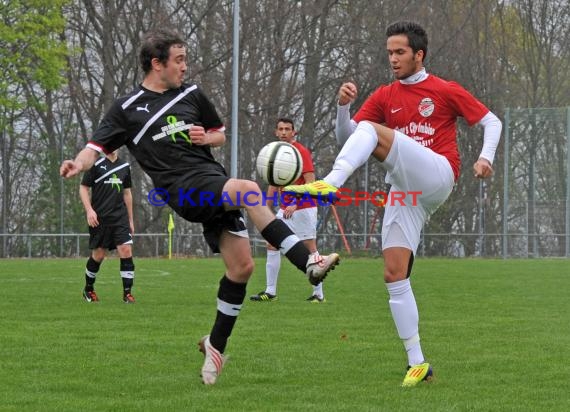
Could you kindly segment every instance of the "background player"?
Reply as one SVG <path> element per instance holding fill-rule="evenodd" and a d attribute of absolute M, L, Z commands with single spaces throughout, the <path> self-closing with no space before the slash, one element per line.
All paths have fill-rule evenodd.
<path fill-rule="evenodd" d="M 286 196 L 276 216 L 278 219 L 282 219 L 303 242 L 312 254 L 318 254 L 316 239 L 317 213 L 317 206 L 315 202 L 297 200 L 292 196 Z M 314 167 L 310 151 L 295 139 L 296 133 L 293 120 L 289 118 L 278 118 L 274 135 L 281 141 L 289 143 L 299 150 L 303 163 L 302 175 L 296 180 L 294 184 L 302 184 L 315 181 Z M 251 301 L 273 301 L 277 299 L 277 283 L 281 262 L 280 252 L 268 243 L 267 248 L 266 273 L 266 287 L 264 291 L 250 297 Z M 313 286 L 313 293 L 307 300 L 313 303 L 324 303 L 323 283 Z M 268 207 L 272 208 L 274 193 L 282 189 L 269 185 L 267 196 Z"/>
<path fill-rule="evenodd" d="M 123 288 L 123 302 L 128 303 L 136 303 L 131 291 L 134 279 L 134 264 L 132 256 L 132 249 L 134 228 L 132 202 L 130 165 L 119 158 L 116 150 L 107 155 L 97 160 L 92 167 L 84 174 L 80 187 L 80 197 L 85 210 L 90 234 L 89 245 L 91 255 L 86 264 L 85 277 L 86 282 L 83 294 L 84 299 L 88 302 L 97 302 L 99 299 L 94 289 L 96 277 L 107 250 L 112 250 L 116 248 L 120 259 L 120 272 Z"/>

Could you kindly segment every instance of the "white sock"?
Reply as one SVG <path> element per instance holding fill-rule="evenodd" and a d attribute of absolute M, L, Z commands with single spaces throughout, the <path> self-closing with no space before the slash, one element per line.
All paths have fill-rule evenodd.
<path fill-rule="evenodd" d="M 281 260 L 281 256 L 279 251 L 275 250 L 267 250 L 266 269 L 266 287 L 265 292 L 272 295 L 276 295 L 277 284 L 277 280 L 279 275 Z"/>
<path fill-rule="evenodd" d="M 318 285 L 314 286 L 313 287 L 313 292 L 312 296 L 317 296 L 321 299 L 325 298 L 324 297 L 322 283 L 321 281 Z M 320 255 L 318 251 L 316 251 L 312 253 L 311 252 L 310 257 L 311 257 Z"/>
<path fill-rule="evenodd" d="M 321 299 L 324 299 L 323 284 L 321 281 L 318 285 L 314 286 L 313 287 L 313 296 L 317 296 Z"/>
<path fill-rule="evenodd" d="M 370 123 L 366 122 L 360 122 L 354 132 L 345 143 L 335 160 L 332 171 L 323 179 L 328 183 L 340 188 L 357 168 L 365 164 L 378 144 L 378 139 L 376 131 Z"/>
<path fill-rule="evenodd" d="M 404 344 L 408 357 L 408 362 L 410 366 L 418 365 L 424 362 L 424 357 L 421 348 L 419 334 L 419 316 L 416 302 L 409 279 L 404 280 L 391 283 L 385 283 L 390 296 L 389 303 L 392 314 L 398 333 Z"/>

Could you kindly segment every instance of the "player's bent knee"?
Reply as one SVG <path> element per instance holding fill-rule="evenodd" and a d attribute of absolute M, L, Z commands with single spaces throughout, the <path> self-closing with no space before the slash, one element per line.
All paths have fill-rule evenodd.
<path fill-rule="evenodd" d="M 248 259 L 233 264 L 232 267 L 228 267 L 228 276 L 231 280 L 236 282 L 243 283 L 247 282 L 253 273 L 255 268 L 255 265 L 253 259 Z"/>
<path fill-rule="evenodd" d="M 117 251 L 119 255 L 120 258 L 132 258 L 132 249 L 130 245 L 121 245 L 117 246 Z"/>
<path fill-rule="evenodd" d="M 407 278 L 407 273 L 403 271 L 395 271 L 385 270 L 384 273 L 384 279 L 385 283 L 391 283 L 399 281 L 404 280 Z"/>
<path fill-rule="evenodd" d="M 105 256 L 105 251 L 102 249 L 94 249 L 91 255 L 94 260 L 100 263 L 104 260 Z"/>
<path fill-rule="evenodd" d="M 255 192 L 259 193 L 261 191 L 259 186 L 256 182 L 248 180 L 240 179 L 236 181 L 238 190 L 244 192 Z"/>

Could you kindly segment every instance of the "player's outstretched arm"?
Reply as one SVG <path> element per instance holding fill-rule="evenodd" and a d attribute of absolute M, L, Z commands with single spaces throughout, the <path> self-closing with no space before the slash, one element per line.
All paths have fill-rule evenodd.
<path fill-rule="evenodd" d="M 74 160 L 64 160 L 60 167 L 60 175 L 65 178 L 70 178 L 78 174 L 83 171 L 89 170 L 93 165 L 99 156 L 98 152 L 90 148 L 85 148 L 78 154 Z"/>

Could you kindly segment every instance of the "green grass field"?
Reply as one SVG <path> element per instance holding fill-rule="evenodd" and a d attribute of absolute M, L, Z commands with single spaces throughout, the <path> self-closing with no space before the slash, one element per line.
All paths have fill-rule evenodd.
<path fill-rule="evenodd" d="M 222 259 L 136 259 L 135 305 L 122 304 L 117 258 L 108 258 L 103 265 L 96 286 L 102 302 L 88 305 L 81 298 L 85 260 L 0 260 L 0 411 L 303 411 L 569 411 L 570 407 L 568 358 L 570 354 L 570 262 L 566 260 L 468 260 L 418 259 L 412 280 L 420 311 L 420 330 L 425 355 L 434 366 L 436 381 L 409 390 L 400 387 L 407 361 L 389 312 L 380 259 L 345 259 L 325 282 L 326 305 L 305 302 L 311 291 L 309 283 L 288 263 L 283 261 L 277 302 L 261 303 L 246 301 L 226 352 L 231 357 L 215 387 L 205 387 L 198 376 L 204 358 L 195 345 L 201 336 L 208 333 L 214 318 L 217 283 L 223 272 Z M 248 296 L 265 288 L 264 259 L 258 259 L 256 272 L 248 287 Z"/>

